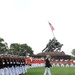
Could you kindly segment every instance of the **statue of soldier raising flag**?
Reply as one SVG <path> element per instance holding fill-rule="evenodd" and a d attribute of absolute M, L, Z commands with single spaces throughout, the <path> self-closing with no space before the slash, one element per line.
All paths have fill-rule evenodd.
<path fill-rule="evenodd" d="M 52 33 L 53 35 L 53 39 L 52 40 L 50 39 L 48 44 L 46 46 L 42 51 L 43 52 L 51 52 L 55 50 L 61 50 L 61 47 L 64 45 L 59 42 L 58 41 L 55 37 L 54 32 L 53 34 L 54 28 L 50 22 L 48 22 L 51 28 Z"/>

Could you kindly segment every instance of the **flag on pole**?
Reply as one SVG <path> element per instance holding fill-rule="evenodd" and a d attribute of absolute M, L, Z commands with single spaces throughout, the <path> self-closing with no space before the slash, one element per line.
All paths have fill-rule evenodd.
<path fill-rule="evenodd" d="M 55 30 L 51 23 L 49 22 L 48 22 L 50 26 L 52 31 Z"/>

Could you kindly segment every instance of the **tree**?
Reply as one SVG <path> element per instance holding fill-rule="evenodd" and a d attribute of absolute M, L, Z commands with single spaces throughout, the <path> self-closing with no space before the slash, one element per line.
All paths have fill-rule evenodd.
<path fill-rule="evenodd" d="M 0 53 L 3 54 L 7 54 L 20 55 L 22 56 L 31 55 L 33 54 L 33 51 L 31 47 L 26 44 L 13 43 L 11 44 L 9 49 L 8 50 L 8 45 L 4 40 L 3 38 L 0 38 Z"/>
<path fill-rule="evenodd" d="M 71 53 L 75 56 L 75 49 L 73 49 Z"/>
<path fill-rule="evenodd" d="M 24 44 L 12 43 L 10 46 L 9 54 L 21 55 L 22 56 L 32 55 L 33 53 L 33 51 L 31 47 L 26 44 Z"/>
<path fill-rule="evenodd" d="M 24 55 L 30 55 L 30 57 L 33 53 L 33 51 L 31 47 L 26 44 L 21 44 L 20 47 L 21 51 L 23 54 Z"/>
<path fill-rule="evenodd" d="M 10 46 L 10 49 L 8 53 L 11 54 L 18 55 L 18 53 L 20 49 L 20 44 L 16 43 L 12 43 Z"/>
<path fill-rule="evenodd" d="M 8 49 L 8 45 L 4 40 L 4 39 L 0 37 L 0 52 L 1 54 L 5 54 Z"/>

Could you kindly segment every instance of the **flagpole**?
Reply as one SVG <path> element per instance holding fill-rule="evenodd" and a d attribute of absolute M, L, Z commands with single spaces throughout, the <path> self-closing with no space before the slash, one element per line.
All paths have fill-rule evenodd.
<path fill-rule="evenodd" d="M 53 31 L 51 29 L 53 36 L 54 38 L 55 36 L 55 35 Z"/>

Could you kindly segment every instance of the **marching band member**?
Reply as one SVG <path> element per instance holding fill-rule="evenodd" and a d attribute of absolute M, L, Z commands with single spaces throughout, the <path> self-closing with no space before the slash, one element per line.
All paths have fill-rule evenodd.
<path fill-rule="evenodd" d="M 59 60 L 56 60 L 56 66 L 59 67 Z"/>
<path fill-rule="evenodd" d="M 3 56 L 0 56 L 0 75 L 4 75 L 5 73 L 4 72 L 4 68 L 5 64 Z"/>
<path fill-rule="evenodd" d="M 67 58 L 66 63 L 66 67 L 69 67 L 69 60 Z"/>
<path fill-rule="evenodd" d="M 55 61 L 56 60 L 52 59 L 52 64 L 53 68 L 55 65 Z"/>
<path fill-rule="evenodd" d="M 61 64 L 61 67 L 64 67 L 64 59 L 60 60 Z"/>
<path fill-rule="evenodd" d="M 70 61 L 70 67 L 74 67 L 74 63 L 73 59 L 71 60 Z"/>
<path fill-rule="evenodd" d="M 5 68 L 4 69 L 5 75 L 9 75 L 9 67 L 8 58 L 6 54 L 4 57 L 5 64 Z"/>

